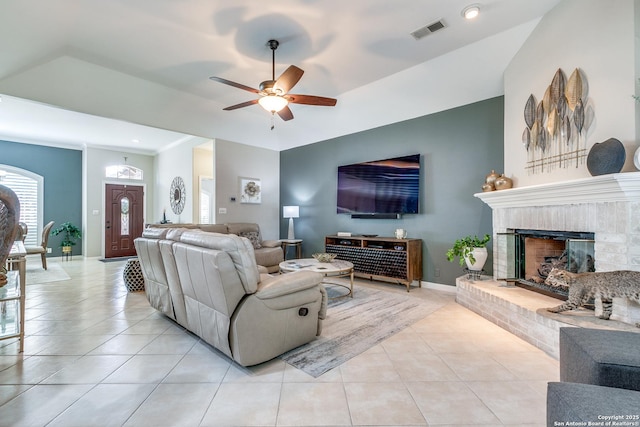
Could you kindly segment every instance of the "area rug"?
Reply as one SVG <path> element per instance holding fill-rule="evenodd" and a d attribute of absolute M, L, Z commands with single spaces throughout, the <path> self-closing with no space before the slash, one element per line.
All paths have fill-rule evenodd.
<path fill-rule="evenodd" d="M 70 277 L 62 267 L 60 264 L 48 262 L 47 270 L 43 269 L 39 259 L 30 263 L 30 259 L 27 263 L 26 270 L 26 285 L 38 284 L 61 281 L 70 279 Z"/>
<path fill-rule="evenodd" d="M 399 332 L 442 307 L 440 304 L 403 294 L 356 286 L 354 298 L 342 298 L 330 299 L 326 318 L 323 322 L 322 335 L 315 340 L 281 355 L 282 360 L 316 378 Z M 334 287 L 326 287 L 329 294 L 335 293 Z"/>

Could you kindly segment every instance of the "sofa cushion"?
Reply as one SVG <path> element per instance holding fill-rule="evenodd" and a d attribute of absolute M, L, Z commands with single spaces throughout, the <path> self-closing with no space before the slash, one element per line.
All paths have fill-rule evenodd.
<path fill-rule="evenodd" d="M 153 307 L 174 320 L 176 319 L 173 302 L 161 253 L 160 246 L 166 231 L 161 229 L 154 229 L 162 231 L 162 233 L 147 233 L 145 230 L 146 237 L 139 238 L 134 241 L 137 253 L 145 283 L 144 289 L 146 296 L 152 307 Z"/>
<path fill-rule="evenodd" d="M 180 241 L 187 244 L 224 251 L 230 256 L 244 288 L 247 293 L 253 293 L 257 291 L 259 279 L 259 274 L 253 248 L 249 241 L 233 234 L 225 234 L 204 232 L 200 230 L 189 230 L 182 233 Z"/>
<path fill-rule="evenodd" d="M 243 223 L 237 222 L 239 223 L 227 223 L 226 225 L 229 233 L 238 235 L 242 232 L 251 232 L 251 231 L 260 233 L 259 225 L 256 223 Z"/>
<path fill-rule="evenodd" d="M 180 241 L 180 240 L 182 233 L 186 231 L 192 229 L 184 228 L 168 228 L 167 231 L 166 235 L 166 239 L 174 241 Z M 195 231 L 200 231 L 198 230 L 192 230 Z"/>
<path fill-rule="evenodd" d="M 247 231 L 249 232 L 240 232 L 239 231 L 238 236 L 247 238 L 251 243 L 254 248 L 254 249 L 258 249 L 262 248 L 260 235 L 259 232 L 251 231 Z"/>
<path fill-rule="evenodd" d="M 164 228 L 149 227 L 145 229 L 144 228 L 142 235 L 142 237 L 153 239 L 162 239 L 166 238 L 166 236 L 168 229 Z"/>
<path fill-rule="evenodd" d="M 257 265 L 265 266 L 268 270 L 268 272 L 273 273 L 279 271 L 279 266 L 280 262 L 284 261 L 284 254 L 283 250 L 279 247 L 275 248 L 264 247 L 255 250 L 255 257 Z"/>
<path fill-rule="evenodd" d="M 228 230 L 226 225 L 224 224 L 197 224 L 198 228 L 204 231 L 224 234 L 228 234 Z"/>

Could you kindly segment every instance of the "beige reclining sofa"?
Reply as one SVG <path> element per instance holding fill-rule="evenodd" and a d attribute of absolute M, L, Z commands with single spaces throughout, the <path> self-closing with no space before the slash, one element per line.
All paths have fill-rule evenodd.
<path fill-rule="evenodd" d="M 253 246 L 248 239 L 234 234 L 222 234 L 195 229 L 151 228 L 145 230 L 142 237 L 134 240 L 145 283 L 145 292 L 152 306 L 243 366 L 259 364 L 319 337 L 326 312 L 327 297 L 320 274 L 304 271 L 275 276 L 259 273 Z"/>
<path fill-rule="evenodd" d="M 161 228 L 180 228 L 199 229 L 206 231 L 227 234 L 235 234 L 241 237 L 245 237 L 249 239 L 253 246 L 257 264 L 266 268 L 268 273 L 274 273 L 279 271 L 279 263 L 284 261 L 284 253 L 280 240 L 262 240 L 260 229 L 258 224 L 254 223 L 237 223 L 215 224 L 149 224 L 148 227 Z"/>

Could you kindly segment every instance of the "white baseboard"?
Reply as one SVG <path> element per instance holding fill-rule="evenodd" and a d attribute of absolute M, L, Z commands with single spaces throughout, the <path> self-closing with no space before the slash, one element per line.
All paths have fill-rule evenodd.
<path fill-rule="evenodd" d="M 426 288 L 445 292 L 455 294 L 456 292 L 456 286 L 442 284 L 431 282 L 422 281 L 422 286 Z"/>

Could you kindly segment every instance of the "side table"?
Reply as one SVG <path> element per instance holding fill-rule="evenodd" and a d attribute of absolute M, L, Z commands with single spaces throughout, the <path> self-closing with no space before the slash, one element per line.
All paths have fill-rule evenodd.
<path fill-rule="evenodd" d="M 123 280 L 126 287 L 129 292 L 136 292 L 145 290 L 145 286 L 144 279 L 141 268 L 138 258 L 129 258 L 127 262 L 123 271 Z"/>
<path fill-rule="evenodd" d="M 333 277 L 337 278 L 346 277 L 350 277 L 350 283 L 348 286 L 338 282 L 329 282 L 323 279 L 323 283 L 342 287 L 348 290 L 348 293 L 332 298 L 339 298 L 347 296 L 353 298 L 354 292 L 354 266 L 351 262 L 340 260 L 335 260 L 329 263 L 322 263 L 312 258 L 308 259 L 300 259 L 297 261 L 284 261 L 279 264 L 280 272 L 287 273 L 302 270 L 306 270 L 321 273 L 325 279 Z"/>
<path fill-rule="evenodd" d="M 299 260 L 302 256 L 302 244 L 303 240 L 301 239 L 282 239 L 281 241 L 284 253 L 284 257 L 286 261 L 287 257 L 287 251 L 289 247 L 294 247 L 296 250 L 296 254 L 295 258 Z"/>

